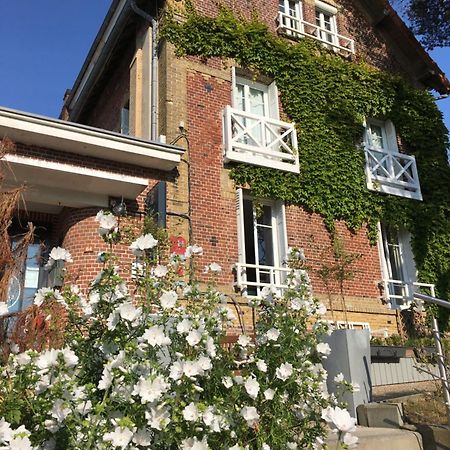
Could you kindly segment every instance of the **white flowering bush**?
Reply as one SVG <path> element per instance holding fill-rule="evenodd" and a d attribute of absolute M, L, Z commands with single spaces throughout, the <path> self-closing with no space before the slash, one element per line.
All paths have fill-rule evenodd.
<path fill-rule="evenodd" d="M 327 356 L 330 349 L 319 341 L 327 326 L 318 320 L 326 310 L 311 297 L 306 272 L 293 268 L 289 278 L 290 289 L 280 298 L 268 289 L 261 298 L 251 301 L 258 319 L 254 334 L 242 333 L 231 349 L 224 349 L 223 342 L 228 330 L 236 324 L 236 318 L 227 305 L 226 297 L 212 287 L 184 281 L 185 260 L 202 254 L 201 247 L 188 247 L 185 257 L 174 256 L 165 265 L 155 263 L 152 249 L 158 244 L 152 235 L 144 234 L 131 244 L 130 249 L 139 261 L 140 268 L 133 283 L 128 287 L 121 277 L 113 252 L 101 255 L 104 266 L 85 295 L 74 285 L 66 286 L 62 292 L 46 289 L 37 293 L 36 304 L 42 307 L 56 303 L 65 307 L 67 317 L 46 317 L 48 321 L 66 320 L 64 342 L 62 348 L 20 352 L 15 347 L 0 375 L 0 449 L 150 449 L 217 450 L 321 448 L 328 421 L 340 434 L 343 447 L 353 446 L 356 439 L 349 434 L 355 424 L 337 405 L 336 399 L 324 392 L 325 373 L 320 364 L 321 357 Z M 102 239 L 111 244 L 117 234 L 117 221 L 103 212 L 98 217 Z M 71 258 L 61 248 L 51 258 Z M 212 262 L 207 269 L 214 273 L 220 271 L 220 266 Z"/>

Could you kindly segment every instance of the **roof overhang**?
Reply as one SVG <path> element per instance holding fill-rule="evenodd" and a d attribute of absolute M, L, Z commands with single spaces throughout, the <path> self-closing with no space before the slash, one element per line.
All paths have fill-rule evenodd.
<path fill-rule="evenodd" d="M 149 141 L 108 131 L 73 123 L 34 115 L 8 109 L 0 108 L 0 137 L 7 137 L 16 142 L 75 154 L 88 156 L 116 162 L 134 165 L 141 167 L 167 171 L 173 170 L 179 163 L 184 149 L 163 143 Z"/>
<path fill-rule="evenodd" d="M 414 78 L 428 88 L 435 90 L 441 94 L 446 94 L 450 92 L 450 82 L 444 73 L 418 41 L 412 32 L 403 21 L 392 7 L 388 0 L 361 0 L 356 2 L 369 17 L 372 25 L 376 28 L 389 39 L 391 45 L 395 45 L 402 54 L 405 60 L 408 65 L 407 69 L 413 74 Z"/>

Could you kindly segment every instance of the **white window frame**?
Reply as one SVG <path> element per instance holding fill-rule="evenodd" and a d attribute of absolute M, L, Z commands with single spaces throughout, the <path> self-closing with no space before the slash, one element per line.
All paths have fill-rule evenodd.
<path fill-rule="evenodd" d="M 372 118 L 367 118 L 364 122 L 364 135 L 363 142 L 366 160 L 366 172 L 367 188 L 370 190 L 409 198 L 421 201 L 422 197 L 416 163 L 414 156 L 399 152 L 397 139 L 397 135 L 394 124 L 390 120 L 384 121 Z M 382 149 L 373 146 L 370 137 L 370 125 L 375 125 L 381 128 L 384 144 Z M 379 164 L 379 169 L 375 169 L 381 171 L 374 174 L 374 169 Z"/>
<path fill-rule="evenodd" d="M 337 9 L 330 5 L 321 1 L 316 0 L 315 5 L 315 9 L 316 21 L 317 19 L 317 13 L 319 16 L 319 24 L 315 23 L 320 27 L 318 38 L 326 44 L 337 46 L 339 43 L 337 25 Z M 325 23 L 325 15 L 330 16 L 330 24 L 331 30 L 326 30 Z M 332 39 L 330 43 L 327 38 L 327 35 L 330 35 Z"/>
<path fill-rule="evenodd" d="M 399 271 L 401 272 L 400 279 L 394 279 L 390 255 L 392 250 L 390 245 L 387 240 L 387 231 L 385 226 L 378 222 L 378 246 L 380 257 L 381 268 L 383 276 L 383 295 L 384 299 L 392 309 L 402 309 L 409 306 L 412 300 L 414 289 L 418 284 L 416 278 L 417 273 L 411 245 L 411 235 L 404 227 L 400 227 L 397 233 L 397 244 L 400 263 Z"/>
<path fill-rule="evenodd" d="M 272 200 L 260 200 L 259 204 L 271 207 L 271 220 L 273 255 L 273 266 L 263 266 L 259 265 L 258 256 L 258 242 L 257 229 L 258 225 L 255 209 L 253 206 L 253 221 L 251 225 L 245 222 L 244 213 L 244 200 L 252 201 L 254 197 L 243 191 L 242 187 L 236 190 L 236 202 L 238 237 L 238 262 L 237 266 L 238 274 L 238 286 L 244 295 L 249 296 L 253 296 L 248 291 L 256 291 L 256 296 L 260 295 L 262 288 L 271 286 L 280 293 L 288 286 L 285 283 L 287 275 L 290 269 L 286 265 L 287 254 L 288 250 L 287 233 L 285 211 L 285 206 L 283 202 Z M 245 242 L 246 229 L 250 226 L 252 227 L 254 258 L 255 256 L 255 263 L 248 263 Z M 252 285 L 250 290 L 250 285 L 247 285 L 247 270 L 254 270 L 256 280 L 252 280 L 253 284 L 257 282 L 258 286 Z M 265 275 L 269 271 L 271 272 L 270 276 L 271 284 L 261 281 L 261 275 Z"/>

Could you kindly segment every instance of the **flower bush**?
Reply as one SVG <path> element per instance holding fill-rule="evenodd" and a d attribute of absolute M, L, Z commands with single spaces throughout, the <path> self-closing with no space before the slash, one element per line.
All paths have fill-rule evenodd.
<path fill-rule="evenodd" d="M 281 297 L 269 289 L 251 303 L 258 318 L 254 332 L 250 334 L 243 329 L 232 348 L 224 348 L 224 339 L 230 329 L 235 329 L 237 318 L 227 304 L 227 298 L 213 287 L 185 281 L 185 264 L 192 265 L 202 250 L 199 246 L 188 247 L 184 257 L 171 256 L 165 265 L 155 262 L 156 238 L 146 233 L 129 246 L 139 263 L 139 269 L 129 287 L 121 277 L 113 249 L 117 239 L 117 219 L 102 211 L 98 216 L 100 236 L 111 245 L 111 251 L 101 255 L 104 266 L 85 295 L 76 285 L 67 285 L 62 291 L 43 289 L 37 293 L 35 303 L 41 307 L 57 304 L 65 307 L 66 317 L 46 317 L 47 321 L 66 320 L 64 342 L 61 348 L 19 352 L 16 345 L 5 366 L 1 368 L 0 389 L 0 449 L 150 449 L 217 450 L 321 448 L 326 431 L 326 421 L 339 432 L 342 447 L 354 446 L 356 439 L 349 434 L 354 427 L 354 421 L 324 389 L 326 374 L 319 362 L 329 354 L 329 347 L 319 341 L 328 328 L 320 319 L 326 309 L 312 298 L 306 273 L 301 269 L 304 261 L 293 252 L 291 258 L 292 270 L 288 280 L 290 287 Z M 61 249 L 56 249 L 52 259 L 71 258 Z M 213 262 L 206 269 L 214 274 L 222 269 Z"/>

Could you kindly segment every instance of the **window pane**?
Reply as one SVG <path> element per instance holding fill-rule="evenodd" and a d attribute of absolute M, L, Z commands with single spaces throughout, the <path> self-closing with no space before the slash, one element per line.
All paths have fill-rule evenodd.
<path fill-rule="evenodd" d="M 274 264 L 273 245 L 273 241 L 272 228 L 262 227 L 258 226 L 258 231 L 257 229 L 258 237 L 258 256 L 260 265 L 273 266 Z"/>
<path fill-rule="evenodd" d="M 370 145 L 374 148 L 380 149 L 384 149 L 385 147 L 385 143 L 384 143 L 382 127 L 377 125 L 371 124 L 369 126 L 369 141 Z"/>
<path fill-rule="evenodd" d="M 240 84 L 236 84 L 235 95 L 235 107 L 241 111 L 245 111 L 245 101 L 244 97 L 245 95 L 244 90 L 244 86 Z"/>
<path fill-rule="evenodd" d="M 279 0 L 279 10 L 280 12 L 285 13 L 285 0 Z"/>

